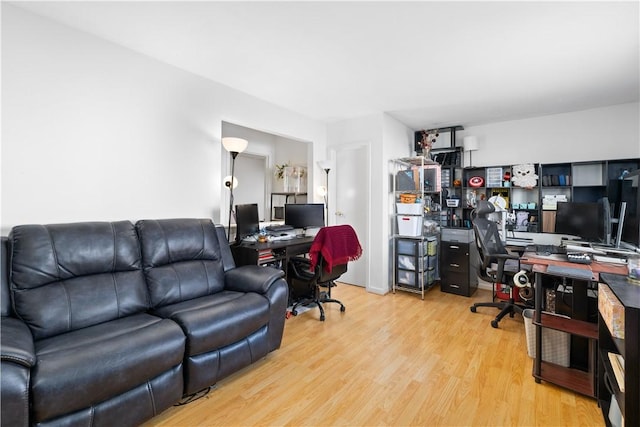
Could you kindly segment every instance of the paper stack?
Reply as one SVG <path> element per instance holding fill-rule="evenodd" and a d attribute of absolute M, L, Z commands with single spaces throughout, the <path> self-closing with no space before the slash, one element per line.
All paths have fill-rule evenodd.
<path fill-rule="evenodd" d="M 567 196 L 563 194 L 558 194 L 556 195 L 544 195 L 542 202 L 542 210 L 557 210 L 557 202 L 567 202 Z"/>

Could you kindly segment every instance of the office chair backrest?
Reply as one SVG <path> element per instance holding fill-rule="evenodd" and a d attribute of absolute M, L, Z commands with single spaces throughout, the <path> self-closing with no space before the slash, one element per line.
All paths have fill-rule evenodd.
<path fill-rule="evenodd" d="M 325 261 L 321 255 L 315 272 L 317 278 L 317 282 L 320 284 L 326 283 L 337 279 L 343 274 L 347 272 L 348 267 L 347 263 L 342 264 L 334 265 L 330 271 L 325 270 Z"/>
<path fill-rule="evenodd" d="M 313 242 L 309 252 L 311 263 L 310 267 L 312 271 L 319 262 L 321 256 L 323 260 L 323 267 L 321 271 L 330 272 L 339 265 L 345 265 L 345 272 L 347 262 L 359 259 L 362 254 L 362 249 L 354 229 L 349 225 L 338 225 L 324 227 L 320 229 Z"/>
<path fill-rule="evenodd" d="M 475 217 L 472 221 L 476 240 L 476 244 L 481 262 L 479 266 L 480 277 L 487 278 L 486 270 L 492 263 L 496 262 L 495 254 L 509 254 L 500 237 L 497 224 L 488 218 L 490 214 L 495 212 L 495 208 L 490 202 L 484 201 L 479 201 L 476 209 L 473 214 Z M 503 274 L 500 270 L 497 278 Z"/>

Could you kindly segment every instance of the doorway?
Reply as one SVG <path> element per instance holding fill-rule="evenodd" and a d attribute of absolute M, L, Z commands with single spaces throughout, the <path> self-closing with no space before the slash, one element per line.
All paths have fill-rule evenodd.
<path fill-rule="evenodd" d="M 238 186 L 234 190 L 234 205 L 258 203 L 258 208 L 260 221 L 264 221 L 268 214 L 266 195 L 269 191 L 267 184 L 266 178 L 269 174 L 268 169 L 269 165 L 268 161 L 268 157 L 264 156 L 245 152 L 238 155 L 235 165 L 235 175 L 238 181 Z"/>
<path fill-rule="evenodd" d="M 366 287 L 368 280 L 367 274 L 368 270 L 368 243 L 370 194 L 371 193 L 369 175 L 370 151 L 369 144 L 364 142 L 341 146 L 333 150 L 332 156 L 336 161 L 336 165 L 333 183 L 329 188 L 334 189 L 335 202 L 330 201 L 329 205 L 331 210 L 328 214 L 329 224 L 335 223 L 337 225 L 347 224 L 352 226 L 356 232 L 363 250 L 363 255 L 359 260 L 349 263 L 348 271 L 340 277 L 340 281 L 359 286 Z"/>

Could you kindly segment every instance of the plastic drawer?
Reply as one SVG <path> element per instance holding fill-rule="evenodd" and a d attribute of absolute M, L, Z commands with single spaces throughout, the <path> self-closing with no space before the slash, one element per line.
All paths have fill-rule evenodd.
<path fill-rule="evenodd" d="M 436 277 L 436 269 L 430 269 L 423 272 L 414 271 L 410 270 L 404 270 L 398 269 L 396 275 L 397 273 L 397 278 L 396 283 L 400 285 L 413 287 L 418 288 L 420 287 L 420 280 L 422 277 L 425 286 L 431 285 L 435 281 Z"/>
<path fill-rule="evenodd" d="M 397 253 L 405 255 L 416 255 L 421 257 L 426 255 L 427 251 L 427 241 L 414 240 L 404 239 L 397 239 L 396 243 L 397 245 Z"/>

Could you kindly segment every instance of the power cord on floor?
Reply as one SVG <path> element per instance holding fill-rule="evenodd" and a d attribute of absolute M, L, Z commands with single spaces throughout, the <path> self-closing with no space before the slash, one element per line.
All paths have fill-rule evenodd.
<path fill-rule="evenodd" d="M 188 404 L 205 396 L 216 386 L 214 385 L 206 388 L 200 391 L 196 392 L 181 399 L 178 403 L 174 404 L 174 406 L 180 406 Z"/>

